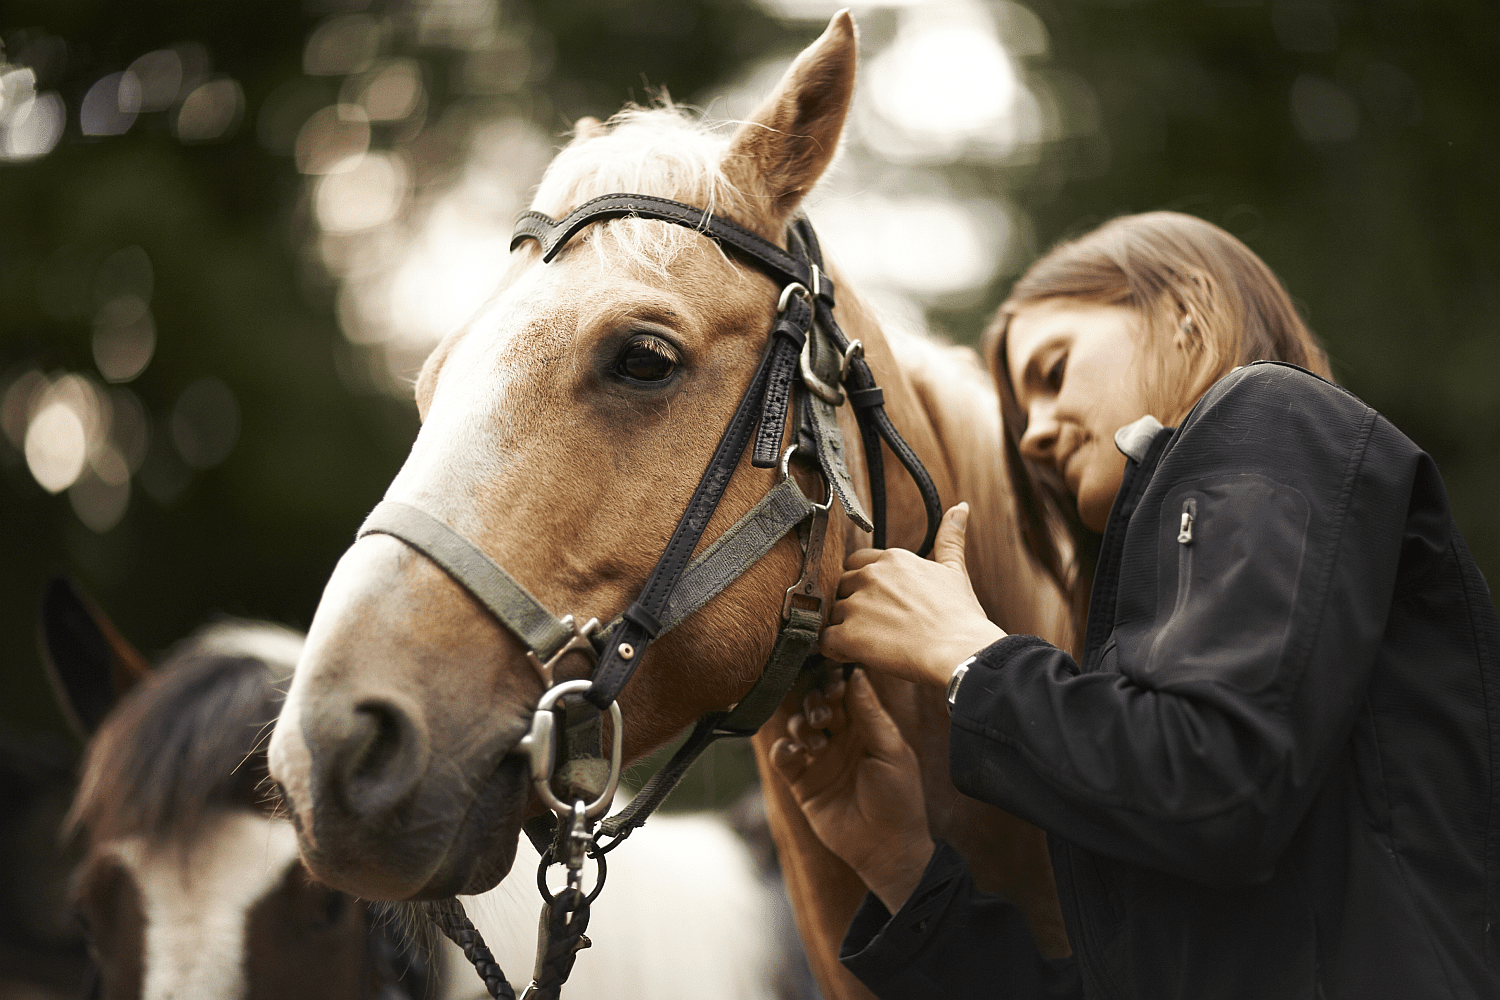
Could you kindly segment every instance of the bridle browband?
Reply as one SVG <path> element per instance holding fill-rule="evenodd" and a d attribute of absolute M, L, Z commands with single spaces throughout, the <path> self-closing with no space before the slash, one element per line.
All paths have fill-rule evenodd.
<path fill-rule="evenodd" d="M 892 424 L 859 341 L 849 341 L 834 319 L 834 286 L 825 273 L 816 235 L 805 216 L 788 226 L 786 250 L 735 223 L 669 198 L 614 193 L 587 201 L 558 221 L 535 210 L 520 215 L 510 249 L 535 239 L 544 263 L 552 261 L 574 235 L 593 222 L 624 218 L 659 220 L 691 228 L 783 286 L 768 346 L 661 556 L 632 604 L 608 626 L 555 616 L 481 549 L 430 513 L 396 501 L 381 502 L 356 535 L 391 534 L 428 557 L 473 595 L 521 642 L 544 683 L 545 693 L 518 751 L 529 757 L 534 786 L 559 821 L 537 877 L 545 899 L 537 966 L 525 997 L 556 997 L 574 962 L 592 898 L 580 890 L 584 854 L 599 859 L 599 892 L 604 876 L 604 855 L 645 822 L 700 754 L 719 737 L 752 735 L 769 719 L 815 654 L 825 606 L 817 575 L 834 498 L 880 549 L 886 546 L 886 496 L 882 444 L 890 449 L 912 477 L 923 499 L 928 525 L 918 555 L 930 553 L 942 512 L 936 488 L 922 463 Z M 592 822 L 609 808 L 621 769 L 622 720 L 616 700 L 650 644 L 728 586 L 794 529 L 803 549 L 802 572 L 784 600 L 782 620 L 769 662 L 749 692 L 732 708 L 702 716 L 688 739 L 621 812 L 604 820 L 599 831 L 614 838 L 606 847 L 595 846 Z M 752 466 L 781 469 L 780 483 L 697 558 L 692 557 L 751 438 Z M 429 916 L 469 955 L 494 998 L 515 995 L 456 900 L 428 905 Z M 836 410 L 846 399 L 854 411 L 863 443 L 874 517 L 865 514 L 844 461 Z M 806 498 L 788 466 L 794 454 L 813 460 L 828 489 L 822 504 Z M 597 661 L 590 681 L 553 682 L 554 665 L 574 651 Z M 566 863 L 569 885 L 554 896 L 542 878 L 549 863 Z M 611 713 L 612 747 L 607 769 L 603 765 L 599 713 Z M 568 695 L 581 695 L 592 707 L 564 704 Z M 782 450 L 790 417 L 793 443 Z"/>

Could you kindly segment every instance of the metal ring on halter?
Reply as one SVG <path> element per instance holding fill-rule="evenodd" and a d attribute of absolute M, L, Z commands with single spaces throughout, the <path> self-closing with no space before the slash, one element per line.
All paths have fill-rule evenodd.
<path fill-rule="evenodd" d="M 558 895 L 551 892 L 546 881 L 546 871 L 551 865 L 563 863 L 552 860 L 550 846 L 548 852 L 541 857 L 537 873 L 537 885 L 542 898 L 549 904 L 555 901 Z M 588 857 L 594 858 L 597 862 L 598 873 L 595 887 L 586 896 L 586 902 L 591 904 L 596 900 L 603 888 L 607 875 L 607 863 L 602 854 L 589 853 Z"/>
<path fill-rule="evenodd" d="M 825 501 L 821 504 L 813 503 L 812 507 L 818 511 L 826 511 L 830 509 L 835 496 L 835 490 L 819 468 L 819 477 L 824 479 L 826 492 Z M 793 454 L 800 449 L 800 444 L 792 443 L 784 452 L 780 462 L 780 473 L 782 480 L 788 478 L 790 471 L 790 460 Z"/>
<path fill-rule="evenodd" d="M 843 355 L 840 370 L 840 381 L 843 382 L 847 380 L 850 367 L 853 360 L 864 357 L 864 349 L 861 341 L 857 339 L 852 339 Z"/>
<path fill-rule="evenodd" d="M 791 282 L 782 289 L 777 307 L 777 314 L 784 312 L 793 294 L 799 293 L 806 299 L 810 300 L 812 295 L 806 287 L 798 282 Z"/>
<path fill-rule="evenodd" d="M 562 819 L 572 815 L 572 806 L 557 797 L 550 785 L 556 763 L 556 719 L 554 708 L 561 698 L 570 694 L 581 694 L 591 688 L 592 680 L 581 679 L 561 682 L 544 693 L 534 712 L 530 730 L 517 744 L 517 751 L 530 758 L 532 780 L 542 801 Z M 612 726 L 612 739 L 609 775 L 605 788 L 595 800 L 584 807 L 585 816 L 591 820 L 608 810 L 619 783 L 623 756 L 623 719 L 618 703 L 612 702 L 609 707 Z"/>

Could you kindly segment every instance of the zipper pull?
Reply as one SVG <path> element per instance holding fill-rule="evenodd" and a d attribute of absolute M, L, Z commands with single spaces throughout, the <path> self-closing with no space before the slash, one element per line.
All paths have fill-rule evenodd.
<path fill-rule="evenodd" d="M 1176 540 L 1181 544 L 1190 544 L 1192 540 L 1192 534 L 1193 514 L 1185 508 L 1181 516 L 1180 529 Z"/>

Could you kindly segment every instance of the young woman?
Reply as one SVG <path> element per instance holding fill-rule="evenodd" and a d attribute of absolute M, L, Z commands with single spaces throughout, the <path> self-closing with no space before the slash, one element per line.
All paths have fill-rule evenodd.
<path fill-rule="evenodd" d="M 1082 638 L 1079 660 L 1033 636 L 1007 635 L 983 615 L 963 568 L 964 504 L 948 512 L 932 562 L 900 549 L 851 555 L 822 649 L 830 658 L 947 689 L 952 713 L 950 772 L 959 789 L 1046 829 L 1074 959 L 1043 963 L 1011 904 L 977 891 L 955 852 L 929 837 L 914 758 L 860 670 L 797 718 L 772 755 L 817 833 L 872 889 L 844 940 L 843 961 L 880 996 L 1212 998 L 1500 997 L 1500 625 L 1488 590 L 1453 522 L 1433 461 L 1382 417 L 1328 379 L 1327 360 L 1266 265 L 1226 232 L 1186 215 L 1155 213 L 1119 219 L 1046 255 L 1016 284 L 988 339 L 1007 424 L 1010 467 L 1033 553 L 1072 595 Z"/>

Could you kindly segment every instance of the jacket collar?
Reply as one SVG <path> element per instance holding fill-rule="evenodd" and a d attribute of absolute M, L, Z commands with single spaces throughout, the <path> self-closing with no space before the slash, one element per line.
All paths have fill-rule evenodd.
<path fill-rule="evenodd" d="M 1175 435 L 1176 428 L 1165 428 L 1153 417 L 1147 416 L 1117 431 L 1114 442 L 1127 457 L 1126 468 L 1106 526 L 1091 592 L 1081 668 L 1085 672 L 1095 669 L 1104 644 L 1113 628 L 1117 599 L 1119 574 L 1127 526 L 1167 446 Z"/>

